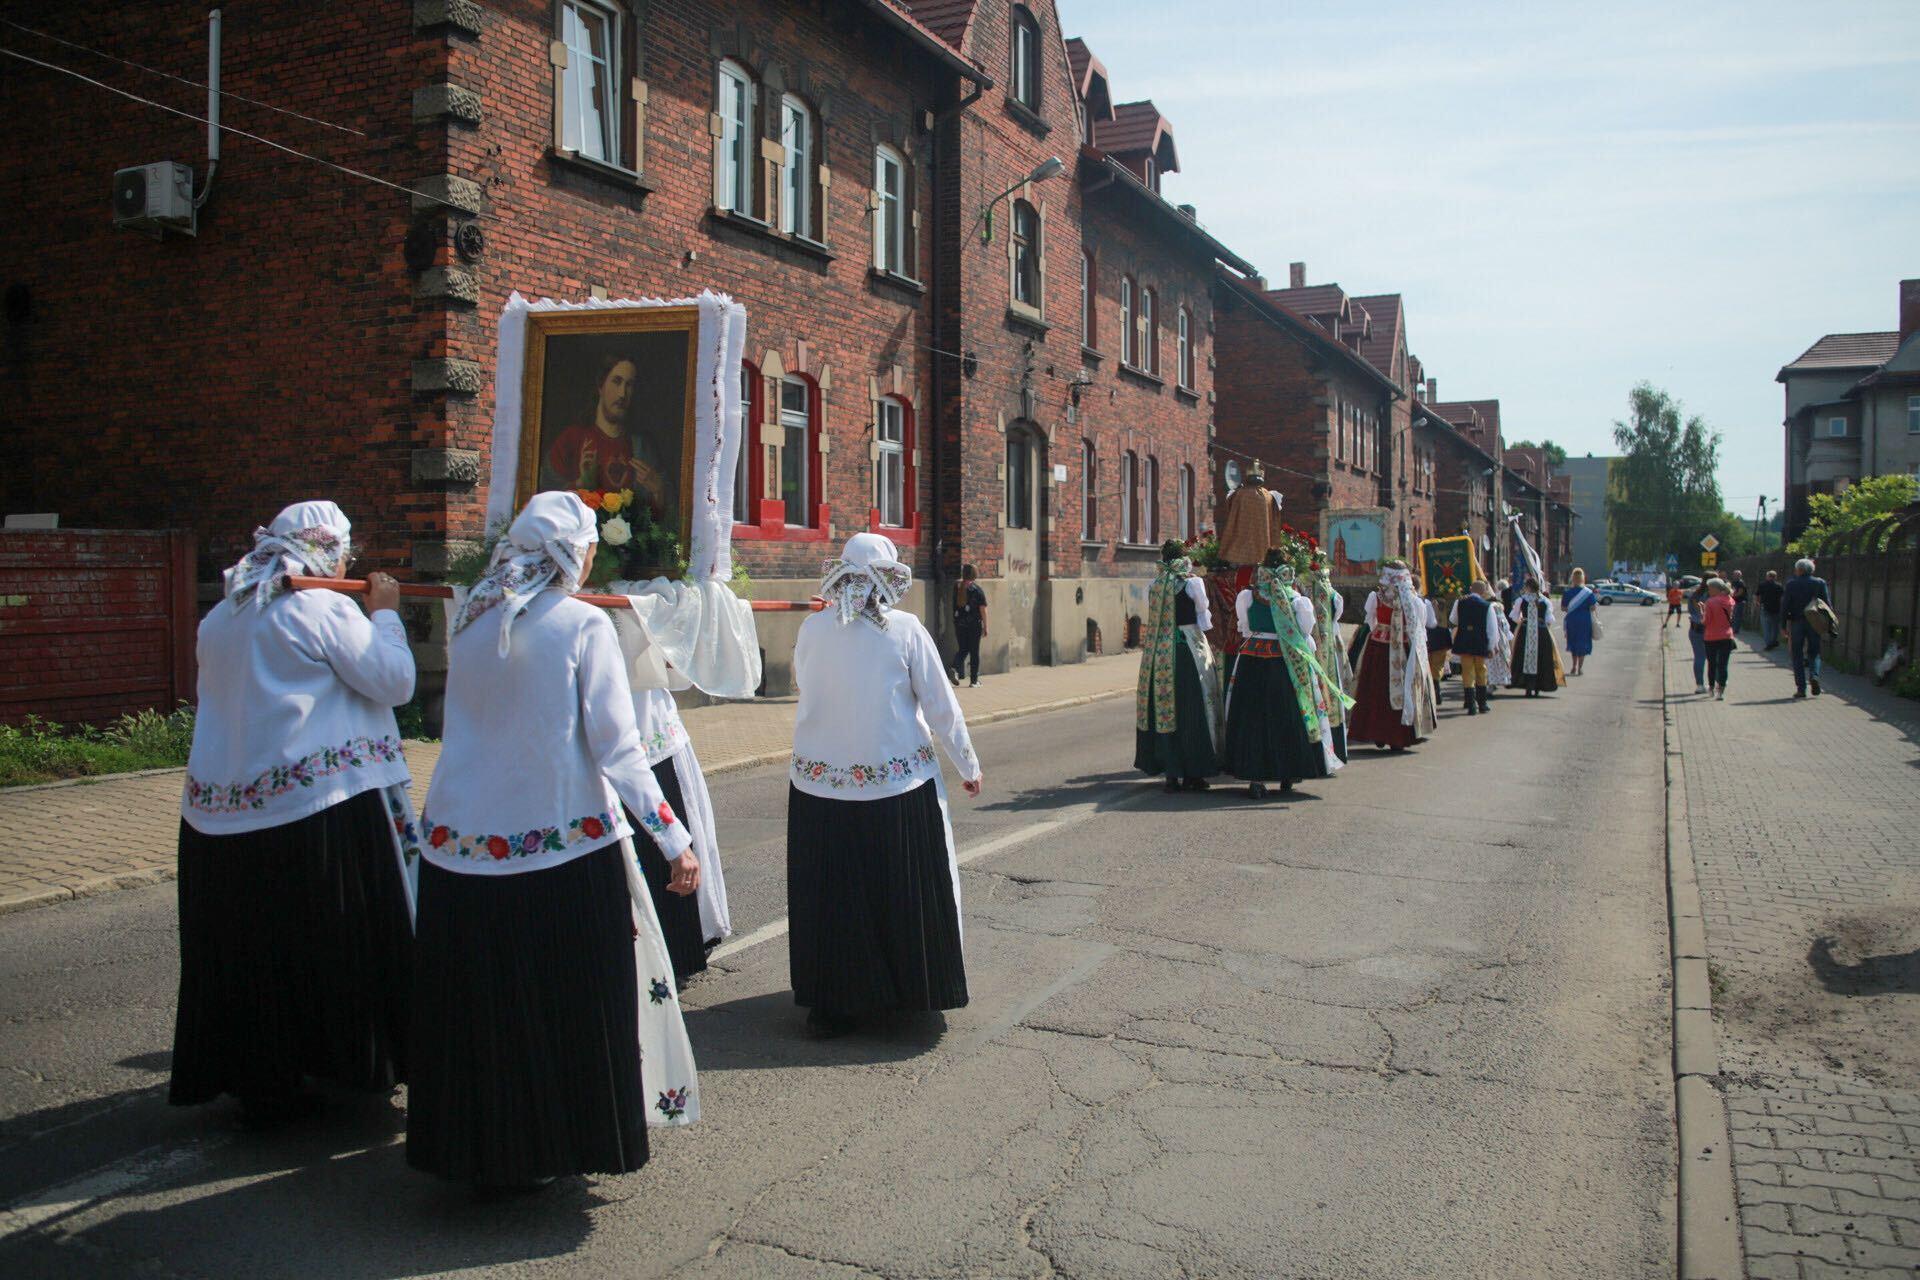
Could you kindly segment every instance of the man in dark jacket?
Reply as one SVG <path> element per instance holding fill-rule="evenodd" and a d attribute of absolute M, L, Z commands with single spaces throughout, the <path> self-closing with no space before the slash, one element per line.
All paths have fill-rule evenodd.
<path fill-rule="evenodd" d="M 1756 590 L 1759 604 L 1764 646 L 1767 650 L 1777 648 L 1780 642 L 1781 618 L 1781 605 L 1784 589 L 1778 580 L 1778 573 L 1773 570 L 1768 570 L 1763 581 Z"/>
<path fill-rule="evenodd" d="M 1824 580 L 1814 575 L 1815 564 L 1812 559 L 1801 558 L 1794 565 L 1794 577 L 1782 588 L 1781 615 L 1788 627 L 1793 671 L 1796 687 L 1795 698 L 1806 698 L 1810 686 L 1813 696 L 1821 693 L 1820 675 L 1822 634 L 1814 629 L 1805 616 L 1808 607 L 1816 601 L 1831 602 L 1828 587 Z"/>

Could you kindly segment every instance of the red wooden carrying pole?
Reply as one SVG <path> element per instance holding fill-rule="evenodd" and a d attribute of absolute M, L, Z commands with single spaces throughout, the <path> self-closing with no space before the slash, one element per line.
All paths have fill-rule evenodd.
<path fill-rule="evenodd" d="M 287 574 L 285 581 L 293 590 L 320 589 L 355 595 L 366 594 L 367 586 L 365 579 L 340 579 Z M 824 609 L 824 602 L 815 599 L 808 601 L 749 601 L 750 607 L 755 612 L 817 611 Z M 442 585 L 398 583 L 398 591 L 401 596 L 412 598 L 448 599 L 453 597 L 453 588 Z M 627 607 L 628 601 L 625 596 L 584 592 L 576 594 L 573 598 L 593 606 L 614 609 Z"/>

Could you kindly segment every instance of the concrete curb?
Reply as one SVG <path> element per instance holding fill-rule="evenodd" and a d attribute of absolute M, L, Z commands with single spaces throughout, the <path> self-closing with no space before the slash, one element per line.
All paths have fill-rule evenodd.
<path fill-rule="evenodd" d="M 174 866 L 155 866 L 97 878 L 70 885 L 51 886 L 45 889 L 9 898 L 0 898 L 0 915 L 52 905 L 113 890 L 138 887 L 175 880 L 176 870 Z"/>
<path fill-rule="evenodd" d="M 1676 742 L 1672 711 L 1667 636 L 1663 631 L 1660 647 L 1671 963 L 1673 970 L 1673 1065 L 1678 1156 L 1678 1274 L 1682 1280 L 1741 1280 L 1746 1275 L 1732 1165 L 1732 1153 L 1724 1100 L 1718 1084 L 1719 1069 L 1704 926 L 1690 836 L 1684 761 Z"/>

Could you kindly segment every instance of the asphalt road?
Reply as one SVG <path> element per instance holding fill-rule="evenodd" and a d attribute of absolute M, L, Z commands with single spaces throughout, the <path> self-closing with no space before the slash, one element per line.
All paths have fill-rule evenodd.
<path fill-rule="evenodd" d="M 788 997 L 782 937 L 784 776 L 768 769 L 717 779 L 714 791 L 739 936 L 774 935 L 729 953 L 687 996 L 707 1119 L 656 1140 L 653 1163 L 629 1177 L 572 1181 L 530 1201 L 483 1205 L 404 1166 L 402 1101 L 339 1099 L 325 1121 L 267 1138 L 238 1133 L 230 1106 L 175 1112 L 164 1105 L 175 969 L 172 886 L 141 889 L 0 918 L 0 1276 L 379 1277 L 440 1274 L 609 1276 L 1648 1276 L 1672 1273 L 1673 1196 L 1656 611 L 1614 610 L 1592 671 L 1552 699 L 1497 698 L 1493 716 L 1468 719 L 1449 701 L 1436 740 L 1400 757 L 1363 751 L 1340 777 L 1259 803 L 1235 789 L 1172 797 L 1131 775 L 1131 699 L 982 728 L 987 795 L 957 804 L 972 1005 L 937 1022 L 912 1019 L 838 1042 L 807 1041 Z"/>

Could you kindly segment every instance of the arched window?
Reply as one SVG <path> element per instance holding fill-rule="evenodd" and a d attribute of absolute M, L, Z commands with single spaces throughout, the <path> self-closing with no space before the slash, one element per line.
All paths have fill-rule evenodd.
<path fill-rule="evenodd" d="M 561 146 L 581 156 L 608 164 L 621 164 L 620 125 L 622 32 L 620 8 L 587 0 L 563 0 L 559 7 L 560 41 L 566 49 L 566 61 L 560 73 Z"/>
<path fill-rule="evenodd" d="M 1146 498 L 1145 507 L 1146 541 L 1150 543 L 1160 542 L 1160 467 L 1156 456 L 1150 454 L 1145 461 L 1145 482 Z"/>
<path fill-rule="evenodd" d="M 1122 518 L 1121 539 L 1123 543 L 1136 544 L 1140 541 L 1139 498 L 1138 486 L 1139 466 L 1137 454 L 1127 450 L 1122 457 L 1121 486 Z"/>
<path fill-rule="evenodd" d="M 1138 338 L 1135 302 L 1137 285 L 1131 276 L 1124 276 L 1121 283 L 1121 310 L 1122 344 L 1121 359 L 1123 364 L 1133 365 L 1137 363 Z"/>
<path fill-rule="evenodd" d="M 820 238 L 814 213 L 815 137 L 814 116 L 803 101 L 788 93 L 781 100 L 781 142 L 784 152 L 781 169 L 779 224 L 782 231 L 815 240 Z"/>
<path fill-rule="evenodd" d="M 1158 359 L 1156 311 L 1156 293 L 1152 288 L 1142 289 L 1140 300 L 1141 347 L 1139 365 L 1145 372 L 1157 375 L 1159 366 Z"/>
<path fill-rule="evenodd" d="M 1013 100 L 1031 111 L 1038 112 L 1040 100 L 1040 38 L 1038 24 L 1031 12 L 1023 6 L 1015 5 L 1012 11 L 1010 91 Z"/>
<path fill-rule="evenodd" d="M 1024 431 L 1009 430 L 1006 437 L 1006 520 L 1008 529 L 1033 529 L 1033 446 Z"/>
<path fill-rule="evenodd" d="M 875 403 L 875 510 L 880 525 L 898 529 L 910 527 L 914 516 L 914 492 L 912 457 L 914 447 L 911 407 L 901 400 L 893 397 L 883 397 Z"/>
<path fill-rule="evenodd" d="M 1016 199 L 1012 207 L 1012 271 L 1011 294 L 1015 304 L 1037 311 L 1041 308 L 1041 287 L 1040 264 L 1043 250 L 1041 221 L 1038 212 L 1030 202 Z"/>
<path fill-rule="evenodd" d="M 1181 464 L 1178 474 L 1178 520 L 1177 535 L 1188 542 L 1196 538 L 1195 511 L 1195 472 L 1191 465 Z"/>
<path fill-rule="evenodd" d="M 1081 329 L 1083 345 L 1089 348 L 1097 348 L 1095 293 L 1096 279 L 1096 267 L 1093 250 L 1085 249 L 1082 256 L 1081 289 Z"/>
<path fill-rule="evenodd" d="M 749 216 L 754 212 L 753 190 L 756 144 L 753 125 L 756 90 L 754 80 L 744 66 L 730 59 L 719 63 L 717 82 L 717 109 L 721 130 L 716 142 L 715 204 L 722 210 Z"/>
<path fill-rule="evenodd" d="M 875 151 L 873 220 L 874 262 L 878 270 L 900 276 L 912 276 L 908 247 L 907 171 L 904 157 L 892 147 L 882 144 Z"/>
<path fill-rule="evenodd" d="M 1193 350 L 1192 316 L 1188 308 L 1180 307 L 1177 314 L 1177 381 L 1181 387 L 1192 389 L 1195 384 Z"/>
<path fill-rule="evenodd" d="M 1089 542 L 1098 540 L 1098 456 L 1093 441 L 1082 439 L 1082 478 L 1081 489 L 1082 523 L 1081 538 Z"/>
<path fill-rule="evenodd" d="M 819 408 L 817 389 L 808 379 L 788 375 L 779 382 L 779 421 L 782 437 L 780 456 L 779 496 L 785 507 L 785 523 L 790 526 L 812 527 L 819 502 L 817 456 Z"/>

